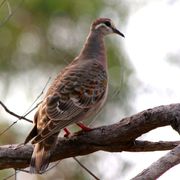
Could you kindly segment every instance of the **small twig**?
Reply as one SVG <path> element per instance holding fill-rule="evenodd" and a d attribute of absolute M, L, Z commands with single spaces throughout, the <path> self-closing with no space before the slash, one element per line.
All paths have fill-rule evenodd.
<path fill-rule="evenodd" d="M 100 180 L 96 175 L 95 175 L 87 168 L 75 157 L 73 157 L 74 160 L 87 172 L 93 177 L 95 178 L 93 179 Z"/>
<path fill-rule="evenodd" d="M 7 3 L 9 14 L 4 20 L 4 22 L 3 20 L 0 24 L 0 28 L 14 15 L 17 10 L 21 5 L 22 3 L 23 5 L 24 0 L 21 0 L 19 4 L 17 6 L 13 11 L 11 10 L 10 5 L 7 1 Z M 6 0 L 2 1 L 2 3 L 0 5 L 0 7 L 4 4 Z"/>
<path fill-rule="evenodd" d="M 4 178 L 3 179 L 3 180 L 7 180 L 12 177 L 15 176 L 15 173 L 12 174 Z"/>
<path fill-rule="evenodd" d="M 42 101 L 40 102 L 34 107 L 30 110 L 29 110 L 32 106 L 41 96 L 44 92 L 44 91 L 48 84 L 51 78 L 50 76 L 48 79 L 48 80 L 45 85 L 42 91 L 41 92 L 31 105 L 23 116 L 20 116 L 15 113 L 11 111 L 6 107 L 4 103 L 3 104 L 1 100 L 0 103 L 6 112 L 12 115 L 13 116 L 17 117 L 18 119 L 15 121 L 10 125 L 3 131 L 0 133 L 0 136 L 10 129 L 11 127 L 15 125 L 18 121 L 22 119 L 27 121 L 31 123 L 33 123 L 33 121 L 26 118 L 27 115 L 31 113 L 34 109 L 36 109 L 39 105 L 40 103 L 41 105 Z"/>
<path fill-rule="evenodd" d="M 17 180 L 17 173 L 18 173 L 16 169 L 14 169 L 15 171 L 15 180 Z"/>
<path fill-rule="evenodd" d="M 10 129 L 13 125 L 17 123 L 17 121 L 14 122 L 5 129 L 0 133 L 0 137 L 2 135 Z"/>
<path fill-rule="evenodd" d="M 10 16 L 12 13 L 11 7 L 9 2 L 8 1 L 8 0 L 7 1 L 7 3 L 6 1 L 9 13 Z"/>
<path fill-rule="evenodd" d="M 4 130 L 0 133 L 0 136 L 10 129 L 11 127 L 15 125 L 18 121 L 22 119 L 27 121 L 28 122 L 33 123 L 33 121 L 26 118 L 27 115 L 31 113 L 34 109 L 36 109 L 39 105 L 40 103 L 41 105 L 42 101 L 40 102 L 33 108 L 23 116 L 20 116 L 15 113 L 11 111 L 0 101 L 0 103 L 7 113 L 11 114 L 11 115 L 16 117 L 19 118 L 15 121 Z"/>
<path fill-rule="evenodd" d="M 4 178 L 3 179 L 3 180 L 7 180 L 12 177 L 13 177 L 14 175 L 16 180 L 17 173 L 22 172 L 28 173 L 29 175 L 29 170 L 21 169 L 17 169 L 14 171 L 16 172 Z M 49 171 L 58 165 L 61 161 L 60 159 L 59 161 L 45 171 L 46 172 L 40 173 L 42 174 Z"/>
<path fill-rule="evenodd" d="M 6 1 L 7 0 L 3 0 L 0 4 L 0 9 Z"/>
<path fill-rule="evenodd" d="M 25 116 L 22 116 L 18 115 L 7 108 L 3 102 L 1 101 L 0 100 L 0 104 L 4 109 L 5 111 L 13 116 L 18 118 L 19 120 L 22 119 L 28 122 L 31 122 L 32 124 L 32 120 L 27 119 Z"/>
<path fill-rule="evenodd" d="M 35 106 L 25 114 L 24 115 L 23 117 L 25 117 L 37 108 L 42 102 L 41 100 L 40 102 L 35 105 L 37 106 Z M 33 122 L 32 120 L 31 123 Z"/>
<path fill-rule="evenodd" d="M 15 176 L 16 179 L 17 173 L 22 172 L 29 173 L 29 171 L 22 169 L 18 170 L 20 169 L 16 169 L 15 171 L 16 172 L 4 178 L 3 179 L 3 180 L 7 180 L 12 177 Z"/>
<path fill-rule="evenodd" d="M 60 159 L 58 162 L 57 162 L 53 165 L 43 172 L 41 174 L 45 173 L 49 171 L 58 165 L 61 161 Z"/>
<path fill-rule="evenodd" d="M 39 98 L 44 94 L 44 92 L 51 79 L 51 77 L 49 77 L 41 92 L 40 93 L 36 98 L 31 105 L 27 110 L 26 112 L 28 112 L 28 114 L 38 107 L 39 104 L 40 104 L 42 101 L 36 105 L 34 108 L 31 107 L 35 104 Z M 24 116 L 26 116 L 26 114 Z M 31 108 L 32 108 L 32 109 Z M 31 109 L 31 110 L 30 109 Z"/>

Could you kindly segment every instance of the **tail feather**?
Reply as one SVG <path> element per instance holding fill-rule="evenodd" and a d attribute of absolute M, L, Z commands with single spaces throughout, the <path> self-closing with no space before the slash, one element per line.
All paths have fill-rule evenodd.
<path fill-rule="evenodd" d="M 43 173 L 47 168 L 49 164 L 49 160 L 51 155 L 49 147 L 48 150 L 46 147 L 46 150 L 43 143 L 37 143 L 35 146 L 31 160 L 30 165 L 30 173 Z"/>
<path fill-rule="evenodd" d="M 48 166 L 50 161 L 51 153 L 52 150 L 56 144 L 56 142 L 59 132 L 52 135 L 52 136 L 39 143 L 36 143 L 34 149 L 31 159 L 30 166 L 30 173 L 39 173 L 37 174 L 44 173 Z"/>

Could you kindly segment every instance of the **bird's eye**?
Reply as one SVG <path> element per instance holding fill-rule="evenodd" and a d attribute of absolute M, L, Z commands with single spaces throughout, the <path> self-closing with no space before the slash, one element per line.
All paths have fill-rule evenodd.
<path fill-rule="evenodd" d="M 111 27 L 111 23 L 109 21 L 105 21 L 104 23 L 106 26 Z"/>

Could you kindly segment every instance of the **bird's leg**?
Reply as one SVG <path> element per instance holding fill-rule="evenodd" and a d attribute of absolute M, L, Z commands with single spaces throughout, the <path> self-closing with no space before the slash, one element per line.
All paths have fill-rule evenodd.
<path fill-rule="evenodd" d="M 64 137 L 68 137 L 71 133 L 67 128 L 62 129 L 65 131 Z"/>
<path fill-rule="evenodd" d="M 82 130 L 87 131 L 91 131 L 92 129 L 84 125 L 83 123 L 79 122 L 77 123 L 76 123 Z"/>

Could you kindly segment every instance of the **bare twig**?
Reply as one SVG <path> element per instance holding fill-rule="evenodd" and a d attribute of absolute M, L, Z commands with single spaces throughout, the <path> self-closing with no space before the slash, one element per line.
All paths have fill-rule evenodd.
<path fill-rule="evenodd" d="M 7 2 L 7 6 L 9 14 L 9 15 L 13 13 L 12 12 L 10 4 L 9 4 L 8 0 L 7 0 L 6 4 Z"/>
<path fill-rule="evenodd" d="M 6 132 L 13 126 L 18 122 L 16 121 L 14 122 L 5 129 L 4 130 L 0 132 L 0 136 L 1 136 Z"/>
<path fill-rule="evenodd" d="M 0 9 L 3 5 L 7 0 L 3 0 L 0 4 Z"/>
<path fill-rule="evenodd" d="M 40 93 L 36 98 L 31 105 L 27 110 L 24 116 L 28 115 L 30 113 L 39 106 L 39 103 L 40 105 L 42 101 L 37 104 L 36 105 L 33 109 L 32 107 L 44 93 L 45 90 L 51 79 L 51 77 L 49 77 L 41 92 Z"/>
<path fill-rule="evenodd" d="M 20 120 L 22 119 L 28 122 L 31 122 L 32 124 L 33 121 L 26 118 L 25 116 L 28 114 L 30 113 L 28 113 L 24 116 L 20 116 L 15 113 L 11 111 L 6 107 L 4 103 L 3 104 L 1 100 L 0 102 L 0 105 L 3 107 L 5 111 L 13 116 L 19 118 L 15 121 L 5 129 L 1 132 L 0 131 L 0 136 L 4 134 L 6 132 Z"/>
<path fill-rule="evenodd" d="M 23 116 L 17 115 L 17 114 L 8 109 L 2 101 L 0 101 L 0 105 L 3 107 L 6 112 L 19 119 L 19 120 L 22 119 L 28 122 L 31 122 L 32 124 L 32 120 L 30 120 L 25 117 L 27 115 Z"/>
<path fill-rule="evenodd" d="M 40 102 L 28 112 L 24 115 L 22 116 L 18 115 L 15 113 L 11 111 L 0 101 L 0 103 L 6 112 L 12 115 L 13 116 L 17 117 L 18 119 L 15 121 L 4 130 L 0 133 L 0 136 L 4 134 L 6 132 L 20 120 L 22 119 L 28 122 L 33 123 L 33 121 L 26 118 L 27 115 L 31 113 L 34 109 L 36 109 L 39 105 L 40 103 L 41 105 L 42 101 Z"/>
<path fill-rule="evenodd" d="M 33 122 L 33 121 L 26 118 L 27 115 L 29 114 L 35 109 L 39 106 L 39 103 L 40 105 L 42 101 L 36 104 L 36 106 L 32 108 L 32 107 L 43 94 L 45 89 L 47 86 L 51 78 L 50 76 L 48 79 L 48 80 L 45 85 L 41 92 L 33 102 L 30 106 L 26 112 L 23 116 L 20 116 L 15 113 L 11 111 L 6 107 L 4 103 L 3 104 L 1 100 L 0 103 L 2 107 L 3 107 L 5 111 L 13 116 L 19 118 L 15 121 L 4 130 L 0 133 L 0 136 L 6 132 L 20 120 L 22 119 L 31 123 Z"/>
<path fill-rule="evenodd" d="M 99 180 L 101 180 L 95 175 L 87 168 L 75 157 L 72 158 L 75 160 L 85 171 L 86 169 L 86 173 L 87 171 L 94 179 Z"/>
<path fill-rule="evenodd" d="M 9 2 L 7 0 L 3 0 L 0 5 L 1 8 L 6 1 L 7 1 L 7 6 L 9 14 L 4 20 L 4 22 L 3 20 L 0 24 L 0 28 L 6 23 L 7 23 L 10 18 L 15 14 L 19 7 L 23 4 L 24 0 L 21 0 L 20 2 L 14 10 L 12 12 Z"/>
<path fill-rule="evenodd" d="M 58 162 L 57 162 L 53 165 L 47 169 L 46 168 L 45 172 L 42 172 L 42 174 L 51 170 L 58 165 L 61 161 L 60 159 Z"/>
<path fill-rule="evenodd" d="M 17 171 L 18 170 L 14 169 L 15 173 L 15 180 L 17 180 Z"/>
<path fill-rule="evenodd" d="M 25 114 L 22 116 L 25 117 L 37 108 L 42 102 L 41 100 L 39 103 L 38 103 L 30 110 Z M 32 121 L 31 122 L 32 124 Z"/>
<path fill-rule="evenodd" d="M 12 174 L 4 178 L 3 179 L 3 180 L 7 180 L 16 175 L 15 174 L 15 173 Z"/>
<path fill-rule="evenodd" d="M 12 174 L 4 178 L 3 179 L 3 180 L 7 180 L 11 178 L 12 177 L 17 175 L 17 173 L 22 172 L 29 173 L 29 171 L 23 169 L 19 170 L 16 169 L 15 173 Z"/>

